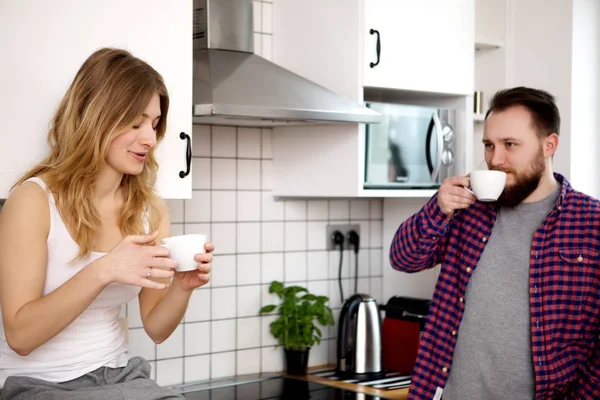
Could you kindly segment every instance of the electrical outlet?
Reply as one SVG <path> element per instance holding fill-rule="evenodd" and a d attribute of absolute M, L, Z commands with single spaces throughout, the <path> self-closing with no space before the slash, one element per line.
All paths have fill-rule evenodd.
<path fill-rule="evenodd" d="M 348 232 L 352 230 L 356 231 L 360 237 L 360 224 L 342 224 L 336 225 L 328 224 L 326 227 L 326 250 L 336 250 L 340 248 L 336 245 L 334 245 L 332 237 L 334 232 L 337 230 L 343 234 L 344 238 L 344 249 L 346 250 L 350 248 L 348 241 Z"/>

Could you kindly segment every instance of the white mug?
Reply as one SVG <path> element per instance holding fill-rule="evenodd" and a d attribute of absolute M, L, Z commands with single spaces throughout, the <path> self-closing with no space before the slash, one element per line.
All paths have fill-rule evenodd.
<path fill-rule="evenodd" d="M 471 172 L 471 173 L 469 178 L 472 190 L 465 188 L 479 199 L 477 200 L 484 202 L 489 202 L 496 201 L 503 191 L 506 183 L 506 173 L 498 170 L 478 170 Z"/>
<path fill-rule="evenodd" d="M 207 241 L 207 234 L 188 234 L 186 235 L 174 236 L 162 239 L 161 245 L 169 249 L 169 258 L 178 262 L 178 266 L 175 270 L 180 272 L 196 270 L 199 263 L 194 258 L 195 254 L 204 253 L 206 252 L 204 245 Z"/>

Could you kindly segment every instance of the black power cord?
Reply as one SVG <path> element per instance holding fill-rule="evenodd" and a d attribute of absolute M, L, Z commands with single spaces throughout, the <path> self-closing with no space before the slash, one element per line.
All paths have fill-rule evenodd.
<path fill-rule="evenodd" d="M 357 287 L 358 277 L 358 256 L 360 239 L 358 234 L 356 231 L 352 230 L 348 232 L 348 242 L 354 247 L 355 259 L 355 277 L 354 294 L 358 293 Z"/>
<path fill-rule="evenodd" d="M 342 273 L 342 266 L 344 246 L 344 240 L 345 242 L 344 236 L 340 231 L 336 230 L 332 234 L 331 238 L 334 244 L 335 245 L 339 246 L 340 250 L 340 257 L 338 275 L 338 282 L 340 293 L 341 304 L 345 303 L 344 302 L 342 283 L 341 277 Z"/>

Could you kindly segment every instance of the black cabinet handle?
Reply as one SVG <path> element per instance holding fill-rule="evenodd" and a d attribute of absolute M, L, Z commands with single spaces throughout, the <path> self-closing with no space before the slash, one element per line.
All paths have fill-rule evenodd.
<path fill-rule="evenodd" d="M 185 140 L 187 140 L 186 159 L 186 166 L 187 170 L 185 171 L 180 171 L 179 174 L 180 178 L 185 178 L 190 172 L 192 158 L 191 141 L 191 137 L 184 132 L 180 132 L 180 139 Z"/>
<path fill-rule="evenodd" d="M 377 42 L 376 46 L 377 56 L 377 60 L 375 63 L 371 62 L 369 67 L 373 68 L 378 65 L 380 61 L 381 47 L 381 42 L 380 35 L 379 31 L 372 29 L 370 29 L 370 35 L 377 34 Z"/>

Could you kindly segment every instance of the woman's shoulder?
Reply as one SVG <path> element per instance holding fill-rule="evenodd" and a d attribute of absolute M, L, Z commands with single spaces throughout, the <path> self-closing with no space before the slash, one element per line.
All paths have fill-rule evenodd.
<path fill-rule="evenodd" d="M 44 187 L 34 180 L 28 180 L 17 186 L 12 190 L 2 208 L 2 224 L 10 224 L 14 223 L 27 224 L 49 230 L 50 212 L 47 193 Z"/>

